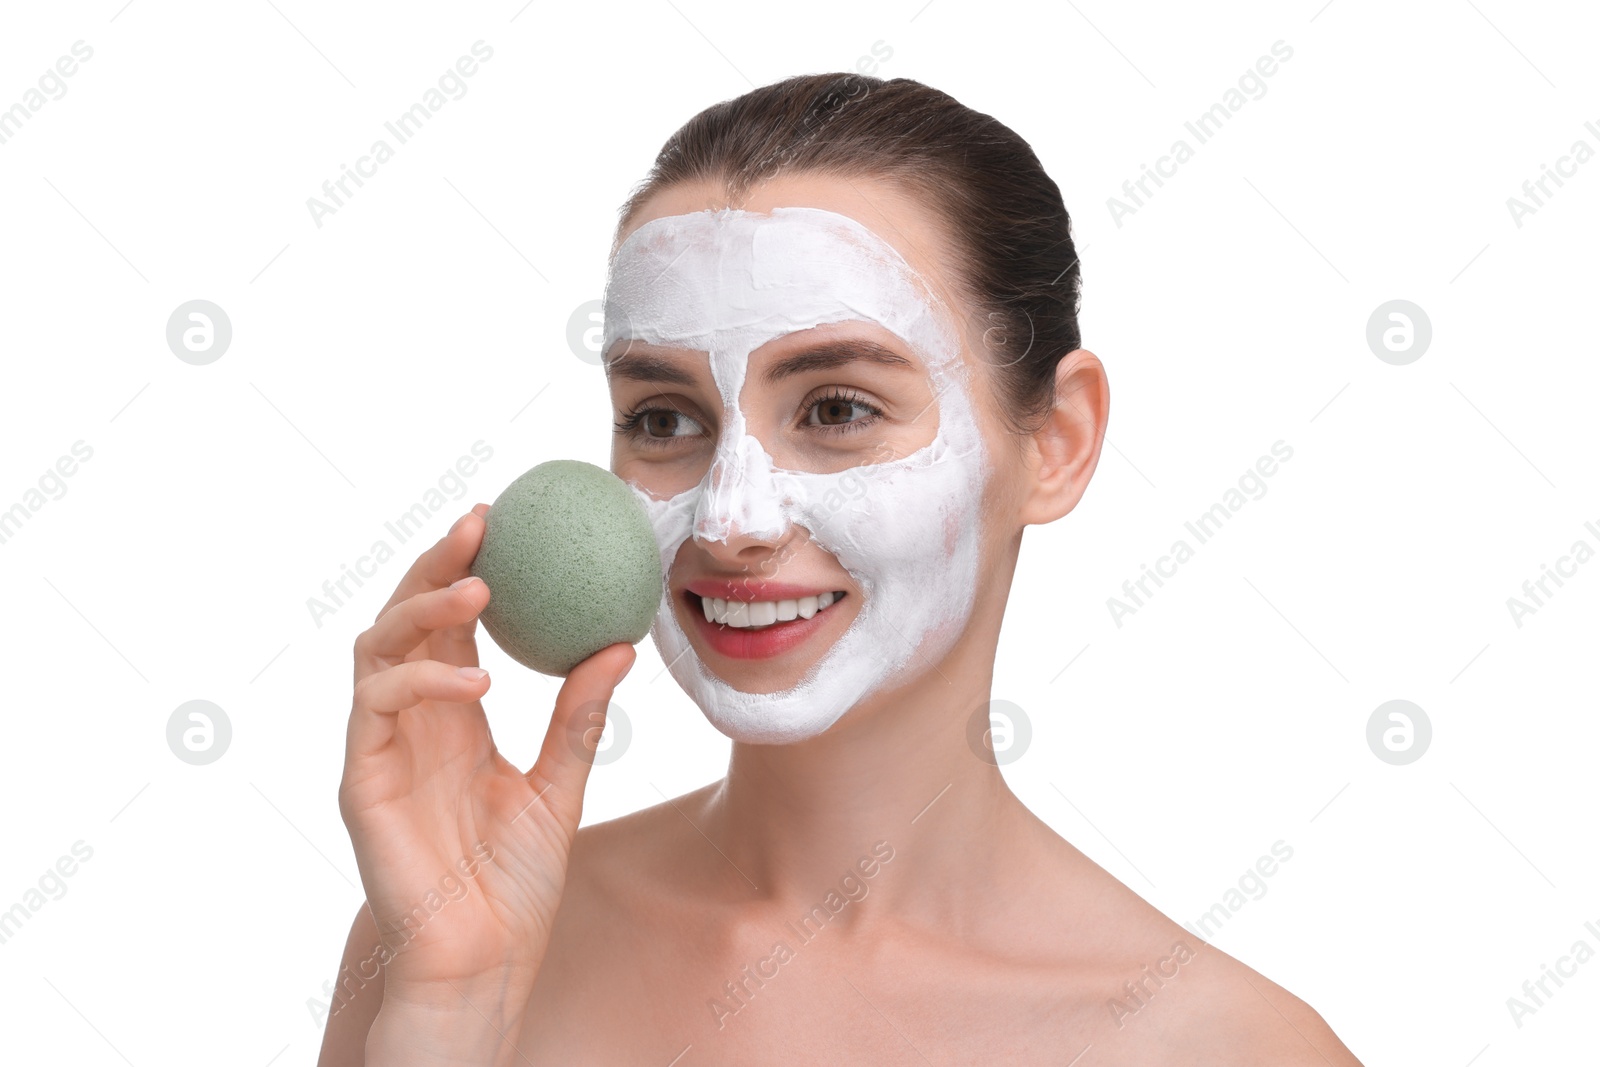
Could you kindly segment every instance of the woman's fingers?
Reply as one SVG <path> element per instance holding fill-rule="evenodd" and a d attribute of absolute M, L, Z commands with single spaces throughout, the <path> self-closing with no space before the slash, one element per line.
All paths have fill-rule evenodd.
<path fill-rule="evenodd" d="M 417 594 L 396 605 L 381 616 L 373 626 L 358 636 L 355 643 L 355 678 L 358 683 L 366 676 L 403 661 L 433 633 L 471 623 L 488 603 L 490 596 L 487 585 L 480 579 L 468 576 L 445 588 Z"/>
<path fill-rule="evenodd" d="M 445 644 L 450 650 L 450 654 L 444 657 L 454 662 L 476 665 L 478 661 L 475 637 L 476 619 L 448 628 L 440 632 Z M 490 505 L 481 503 L 476 505 L 469 514 L 477 516 L 476 520 L 464 517 L 463 525 L 470 529 L 465 535 L 472 546 L 471 555 L 467 563 L 468 570 L 481 547 Z"/>
<path fill-rule="evenodd" d="M 466 574 L 482 542 L 483 523 L 489 511 L 489 505 L 480 503 L 460 518 L 442 538 L 419 556 L 399 582 L 394 593 L 378 614 L 379 618 L 397 604 L 419 593 L 446 587 Z"/>
<path fill-rule="evenodd" d="M 570 840 L 575 834 L 581 816 L 582 798 L 611 695 L 637 658 L 633 645 L 618 642 L 591 655 L 571 670 L 557 695 L 555 709 L 536 763 L 525 775 L 541 803 L 552 812 Z"/>
<path fill-rule="evenodd" d="M 469 704 L 480 699 L 488 689 L 490 683 L 487 673 L 480 668 L 464 668 L 434 660 L 417 660 L 400 664 L 368 675 L 357 682 L 347 737 L 347 762 L 374 754 L 390 741 L 396 732 L 399 712 L 428 700 L 444 704 Z"/>

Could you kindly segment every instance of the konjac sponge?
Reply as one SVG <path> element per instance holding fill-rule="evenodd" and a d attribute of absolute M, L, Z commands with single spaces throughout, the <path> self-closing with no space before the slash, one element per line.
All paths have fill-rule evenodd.
<path fill-rule="evenodd" d="M 479 618 L 498 646 L 519 662 L 540 673 L 562 677 L 586 657 L 615 642 L 637 643 L 646 635 L 664 596 L 659 552 L 647 513 L 629 487 L 611 472 L 587 462 L 554 459 L 536 466 L 515 479 L 492 504 L 481 547 L 470 569 L 489 586 L 491 599 Z"/>

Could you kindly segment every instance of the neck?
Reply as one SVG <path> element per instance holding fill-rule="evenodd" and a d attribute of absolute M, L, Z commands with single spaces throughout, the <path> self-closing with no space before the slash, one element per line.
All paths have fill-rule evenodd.
<path fill-rule="evenodd" d="M 733 745 L 727 777 L 707 797 L 700 828 L 740 872 L 742 897 L 798 917 L 831 892 L 853 900 L 864 891 L 879 899 L 872 913 L 934 924 L 957 910 L 968 914 L 993 887 L 999 862 L 1016 862 L 1023 836 L 1035 822 L 1005 783 L 998 767 L 971 747 L 983 745 L 1002 603 L 976 609 L 963 637 L 933 669 L 925 666 L 909 683 L 868 697 L 821 736 L 790 745 Z M 857 915 L 840 914 L 847 926 Z"/>

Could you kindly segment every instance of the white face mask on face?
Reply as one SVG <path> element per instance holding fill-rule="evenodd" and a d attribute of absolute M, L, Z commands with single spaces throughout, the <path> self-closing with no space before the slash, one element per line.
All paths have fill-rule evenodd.
<path fill-rule="evenodd" d="M 735 532 L 777 542 L 798 524 L 851 575 L 861 591 L 859 611 L 845 632 L 793 687 L 772 694 L 739 691 L 711 672 L 687 639 L 667 590 L 651 632 L 671 673 L 719 731 L 742 743 L 790 743 L 819 735 L 864 697 L 943 657 L 965 626 L 976 591 L 982 497 L 990 468 L 976 421 L 957 335 L 948 312 L 896 250 L 854 219 L 822 209 L 789 207 L 764 215 L 725 208 L 655 219 L 632 233 L 612 261 L 605 291 L 603 353 L 621 337 L 661 346 L 706 351 L 722 403 L 721 428 L 712 465 L 698 486 L 661 501 L 634 485 L 652 520 L 665 576 L 686 540 L 725 541 Z M 751 352 L 775 338 L 824 323 L 870 320 L 902 339 L 927 366 L 937 412 L 937 433 L 929 444 L 902 458 L 825 473 L 779 469 L 748 428 L 739 401 Z"/>

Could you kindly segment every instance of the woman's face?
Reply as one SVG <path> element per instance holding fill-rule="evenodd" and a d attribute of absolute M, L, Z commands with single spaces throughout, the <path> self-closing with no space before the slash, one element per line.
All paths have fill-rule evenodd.
<path fill-rule="evenodd" d="M 968 313 L 944 278 L 948 247 L 930 215 L 881 183 L 808 176 L 770 180 L 732 210 L 711 189 L 676 185 L 650 198 L 622 236 L 606 287 L 604 353 L 617 422 L 611 469 L 634 488 L 652 518 L 668 586 L 652 632 L 669 670 L 720 731 L 748 743 L 787 743 L 818 735 L 864 697 L 935 666 L 960 637 L 983 590 L 978 579 L 999 520 L 984 515 L 1009 496 L 1004 476 L 1017 461 L 996 416 L 987 374 L 972 353 Z"/>

